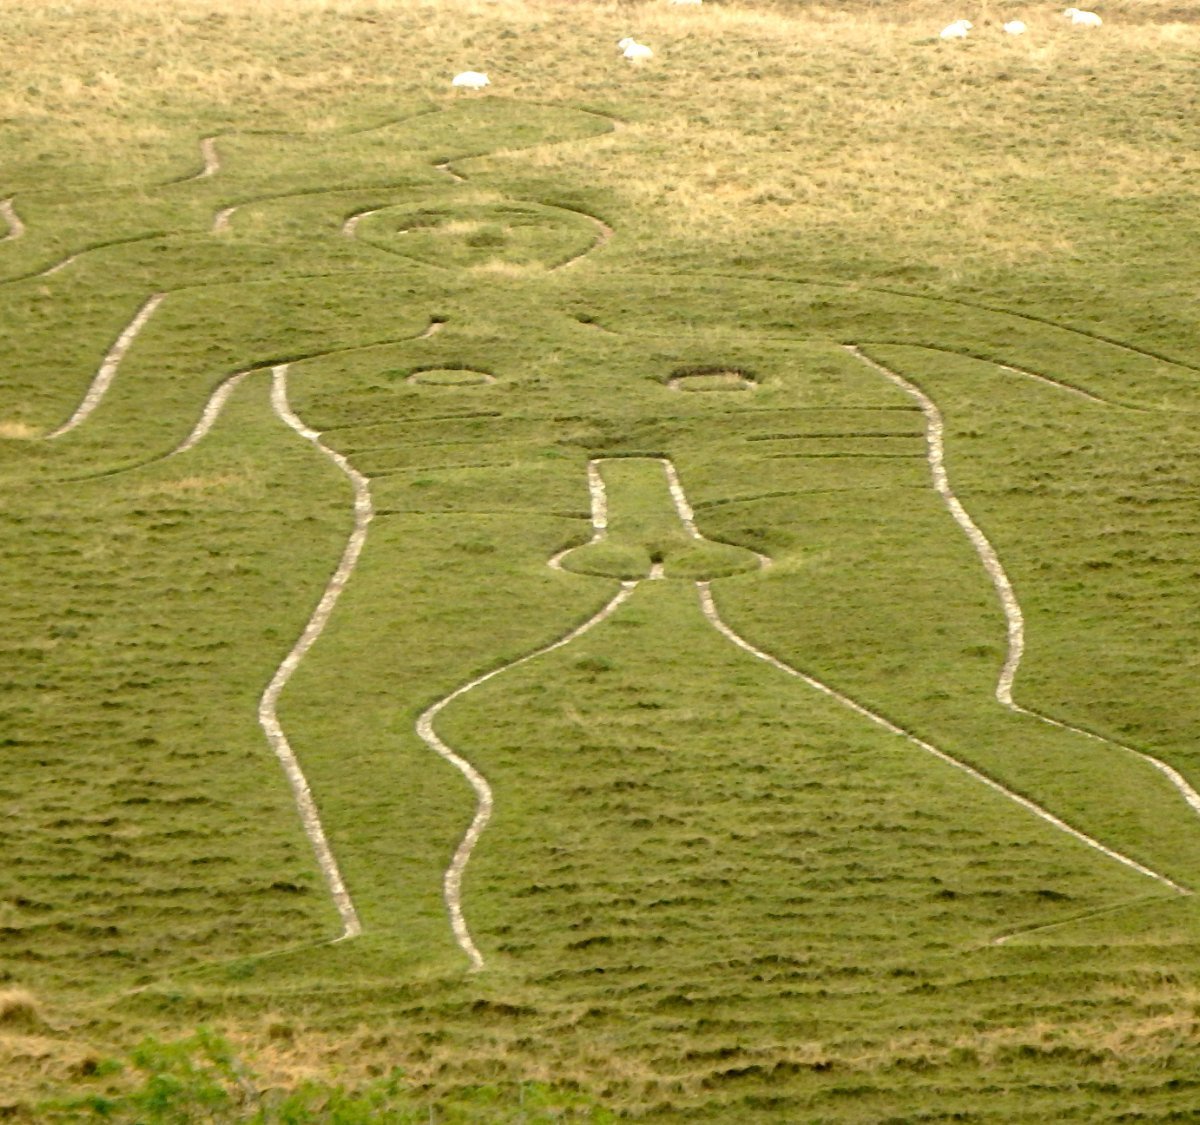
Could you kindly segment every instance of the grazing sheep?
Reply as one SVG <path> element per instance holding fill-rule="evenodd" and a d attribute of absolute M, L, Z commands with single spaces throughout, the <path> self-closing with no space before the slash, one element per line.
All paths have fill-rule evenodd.
<path fill-rule="evenodd" d="M 941 30 L 939 37 L 943 39 L 965 39 L 973 25 L 970 20 L 962 19 L 954 21 Z"/>
<path fill-rule="evenodd" d="M 623 57 L 633 61 L 640 61 L 654 57 L 654 52 L 650 47 L 635 41 L 626 46 L 623 52 Z"/>
<path fill-rule="evenodd" d="M 1063 14 L 1069 18 L 1073 25 L 1092 27 L 1100 27 L 1103 21 L 1099 15 L 1094 12 L 1081 10 L 1074 8 L 1069 8 L 1064 10 Z"/>
<path fill-rule="evenodd" d="M 1027 29 L 1026 24 L 1020 20 L 1013 20 L 1003 24 L 1003 30 L 1010 35 L 1021 35 L 1025 33 Z"/>
<path fill-rule="evenodd" d="M 466 71 L 455 76 L 452 81 L 452 86 L 473 89 L 479 89 L 490 85 L 487 75 L 483 73 L 471 71 Z"/>

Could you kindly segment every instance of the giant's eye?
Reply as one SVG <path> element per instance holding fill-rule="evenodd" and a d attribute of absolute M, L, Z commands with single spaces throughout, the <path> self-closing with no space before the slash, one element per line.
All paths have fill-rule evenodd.
<path fill-rule="evenodd" d="M 737 391 L 753 390 L 758 384 L 758 378 L 754 373 L 739 367 L 716 365 L 684 367 L 675 369 L 667 379 L 667 386 L 676 390 L 704 392 Z"/>
<path fill-rule="evenodd" d="M 416 369 L 408 375 L 406 381 L 411 384 L 450 387 L 482 385 L 496 382 L 496 377 L 489 372 L 465 367 L 431 367 Z"/>

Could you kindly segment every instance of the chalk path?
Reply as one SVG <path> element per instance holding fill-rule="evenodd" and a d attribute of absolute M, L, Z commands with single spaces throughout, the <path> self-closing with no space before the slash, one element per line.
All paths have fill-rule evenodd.
<path fill-rule="evenodd" d="M 1107 400 L 1081 388 L 1065 382 L 1022 368 L 1006 364 L 998 364 L 1000 369 L 1041 383 L 1094 403 L 1107 406 L 1114 405 Z"/>
<path fill-rule="evenodd" d="M 591 458 L 587 465 L 588 486 L 591 504 L 592 537 L 586 547 L 602 541 L 607 537 L 608 517 L 607 494 L 600 471 L 600 465 L 611 458 Z M 705 540 L 696 525 L 693 511 L 687 499 L 674 463 L 668 458 L 647 458 L 659 462 L 663 468 L 669 493 L 681 522 L 690 538 L 700 541 Z M 562 550 L 548 560 L 548 566 L 563 571 L 562 559 L 580 546 L 576 545 Z M 754 551 L 761 568 L 766 569 L 771 565 L 771 559 L 767 556 Z M 659 562 L 647 577 L 654 578 L 663 577 L 663 565 Z"/>
<path fill-rule="evenodd" d="M 993 546 L 969 515 L 952 490 L 945 467 L 944 422 L 937 404 L 916 385 L 867 355 L 854 345 L 845 345 L 846 350 L 916 400 L 925 418 L 927 453 L 935 488 L 975 549 L 996 591 L 1006 620 L 1007 650 L 995 691 L 996 700 L 1010 711 L 1035 718 L 1050 725 L 1113 746 L 1146 762 L 1164 775 L 1193 810 L 1200 813 L 1200 795 L 1178 771 L 1154 756 L 1021 706 L 1013 697 L 1014 682 L 1025 650 L 1024 617 L 1010 580 Z M 1085 393 L 1067 385 L 1043 378 L 1047 383 L 1078 394 Z"/>
<path fill-rule="evenodd" d="M 43 270 L 38 276 L 51 276 L 75 262 L 79 258 L 79 253 L 74 253 Z"/>
<path fill-rule="evenodd" d="M 427 745 L 462 773 L 476 794 L 476 812 L 443 877 L 443 893 L 456 941 L 468 957 L 472 971 L 483 969 L 485 960 L 471 936 L 464 916 L 462 896 L 463 877 L 472 853 L 491 817 L 494 801 L 491 788 L 485 777 L 464 757 L 443 741 L 434 730 L 433 721 L 445 707 L 469 691 L 502 673 L 569 644 L 612 615 L 639 584 L 637 580 L 624 580 L 617 594 L 590 619 L 550 644 L 476 678 L 456 689 L 423 712 L 416 724 L 417 734 Z M 608 517 L 607 493 L 599 466 L 606 458 L 594 458 L 587 462 L 587 478 L 591 507 L 592 543 L 601 542 L 607 535 Z M 678 514 L 691 538 L 702 539 L 674 464 L 668 459 L 656 458 L 663 465 L 667 486 Z M 549 567 L 562 571 L 562 558 L 576 547 L 571 547 L 557 553 L 548 560 Z M 662 563 L 654 563 L 645 578 L 659 581 L 665 577 Z"/>
<path fill-rule="evenodd" d="M 287 395 L 287 363 L 272 368 L 272 405 L 275 412 L 288 426 L 332 460 L 349 479 L 354 491 L 354 524 L 339 564 L 300 636 L 275 673 L 260 699 L 258 711 L 259 722 L 289 781 L 305 832 L 311 843 L 342 922 L 343 930 L 340 940 L 352 938 L 362 933 L 362 926 L 325 833 L 311 789 L 278 719 L 277 706 L 280 695 L 301 661 L 323 631 L 365 545 L 368 527 L 374 513 L 368 479 L 352 467 L 346 458 L 323 444 L 319 433 L 307 427 L 289 406 Z"/>
<path fill-rule="evenodd" d="M 341 229 L 344 236 L 352 238 L 356 236 L 356 231 L 357 227 L 362 220 L 378 213 L 385 208 L 370 208 L 352 214 L 346 218 Z"/>
<path fill-rule="evenodd" d="M 881 346 L 892 346 L 933 352 L 961 359 L 970 359 L 993 365 L 1002 370 L 1039 383 L 1101 406 L 1130 410 L 1139 408 L 1112 401 L 1069 382 L 1017 366 L 935 345 L 896 341 L 875 340 L 871 341 L 861 341 L 856 345 L 843 345 L 863 358 L 859 352 L 862 348 L 871 348 Z"/>
<path fill-rule="evenodd" d="M 197 445 L 211 430 L 217 420 L 222 409 L 237 387 L 252 371 L 246 370 L 232 375 L 221 381 L 207 401 L 198 420 L 192 430 L 176 448 L 172 451 L 171 455 L 183 453 Z"/>
<path fill-rule="evenodd" d="M 338 465 L 354 487 L 354 526 L 339 563 L 307 625 L 264 692 L 259 705 L 259 721 L 290 782 L 300 815 L 343 924 L 341 940 L 361 934 L 361 923 L 332 852 L 308 783 L 278 721 L 278 698 L 300 662 L 322 632 L 362 552 L 373 511 L 368 479 L 352 468 L 347 459 L 321 443 L 319 433 L 306 427 L 287 402 L 287 363 L 272 368 L 272 406 L 287 425 Z M 935 403 L 916 386 L 849 344 L 846 349 L 917 400 L 926 420 L 927 450 L 935 487 L 978 554 L 996 590 L 1005 615 L 1008 652 L 996 686 L 996 699 L 1008 709 L 1138 755 L 1168 778 L 1191 808 L 1200 813 L 1200 796 L 1178 772 L 1152 756 L 1023 707 L 1013 699 L 1013 684 L 1024 650 L 1024 619 L 1011 583 L 996 552 L 953 493 L 944 466 L 943 421 Z M 421 739 L 463 774 L 476 793 L 476 812 L 443 878 L 444 894 L 455 937 L 475 969 L 483 968 L 483 958 L 471 937 L 463 916 L 462 881 L 469 859 L 492 813 L 493 797 L 485 777 L 437 736 L 432 722 L 449 703 L 502 672 L 571 643 L 615 612 L 639 583 L 626 580 L 617 594 L 593 617 L 550 644 L 463 685 L 427 709 L 417 721 Z M 708 582 L 697 582 L 702 610 L 712 626 L 735 645 L 833 698 L 865 718 L 906 739 L 1029 810 L 1043 820 L 1111 858 L 1185 895 L 1189 890 L 1077 830 L 1048 811 L 818 681 L 772 657 L 736 634 L 719 618 Z M 103 400 L 130 345 L 168 294 L 150 296 L 110 348 L 78 408 L 67 421 L 45 437 L 57 438 L 83 423 Z M 171 455 L 190 450 L 210 432 L 227 400 L 250 370 L 230 375 L 213 391 L 196 425 Z M 592 500 L 593 543 L 606 535 L 607 507 L 597 461 L 590 461 L 587 469 Z M 672 462 L 662 460 L 675 507 L 690 536 L 701 538 Z M 1000 364 L 1001 369 L 1047 384 L 1097 403 L 1112 405 L 1084 390 L 1015 366 Z M 203 167 L 190 180 L 212 177 L 221 167 L 215 136 L 200 140 Z M 26 231 L 11 199 L 0 200 L 0 218 L 8 227 L 0 242 L 20 238 Z M 600 219 L 580 212 L 598 228 L 593 246 L 553 268 L 570 267 L 611 239 L 614 230 Z M 212 231 L 227 230 L 238 204 L 215 212 Z M 341 231 L 354 238 L 358 222 L 377 209 L 349 216 Z M 41 272 L 49 276 L 78 259 L 74 254 Z M 458 183 L 466 180 L 446 162 L 436 167 Z M 662 579 L 664 567 L 655 563 L 646 578 Z M 433 321 L 423 335 L 433 335 L 442 325 Z M 564 550 L 548 562 L 559 570 Z M 771 561 L 759 555 L 763 567 Z"/>
<path fill-rule="evenodd" d="M 699 540 L 704 539 L 696 525 L 693 510 L 687 500 L 684 490 L 674 463 L 668 459 L 661 459 L 667 477 L 668 489 L 680 518 L 690 537 Z M 762 553 L 754 552 L 759 561 L 760 567 L 765 570 L 771 566 L 771 559 Z"/>
<path fill-rule="evenodd" d="M 238 209 L 238 205 L 232 205 L 218 210 L 214 215 L 211 229 L 213 233 L 218 233 L 229 229 L 232 216 Z"/>
<path fill-rule="evenodd" d="M 597 232 L 592 245 L 553 267 L 550 272 L 567 269 L 577 264 L 604 246 L 613 238 L 615 231 L 611 226 L 597 217 L 584 212 L 571 209 L 559 208 L 581 216 L 593 224 Z"/>
<path fill-rule="evenodd" d="M 593 618 L 553 643 L 464 684 L 426 710 L 417 721 L 417 733 L 425 743 L 462 773 L 476 794 L 476 812 L 443 877 L 443 893 L 455 939 L 468 958 L 473 972 L 482 969 L 486 961 L 472 937 L 464 916 L 462 882 L 468 862 L 491 817 L 495 803 L 491 786 L 478 769 L 437 735 L 432 722 L 445 707 L 469 691 L 508 670 L 570 643 L 615 612 L 639 582 L 626 580 L 618 594 Z M 844 707 L 937 758 L 1033 814 L 1041 820 L 1109 858 L 1185 896 L 1192 892 L 1173 880 L 1106 845 L 980 771 L 894 723 L 824 683 L 752 645 L 721 620 L 708 581 L 696 582 L 703 615 L 732 644 L 840 703 Z M 608 534 L 608 501 L 600 467 L 605 458 L 590 459 L 587 468 L 593 534 L 590 543 L 602 541 Z M 670 494 L 681 521 L 691 537 L 702 538 L 675 466 L 669 459 L 656 459 L 662 462 Z M 561 570 L 563 557 L 573 548 L 568 548 L 549 559 L 549 566 Z M 654 564 L 646 578 L 652 580 L 664 578 L 662 564 Z M 760 555 L 764 567 L 771 561 Z"/>
<path fill-rule="evenodd" d="M 776 668 L 794 677 L 893 734 L 901 737 L 1028 810 L 1044 821 L 1112 859 L 1183 894 L 1191 894 L 1189 890 L 1167 877 L 1108 847 L 1099 841 L 1077 829 L 1034 802 L 1014 792 L 985 774 L 886 719 L 820 681 L 798 670 L 751 644 L 731 629 L 719 616 L 707 582 L 697 583 L 704 614 L 717 630 L 734 644 Z"/>
<path fill-rule="evenodd" d="M 100 404 L 116 376 L 119 365 L 136 337 L 165 298 L 167 294 L 157 293 L 147 299 L 107 352 L 82 401 L 69 419 L 56 429 L 44 436 L 50 439 L 59 437 L 82 424 Z"/>
<path fill-rule="evenodd" d="M 187 436 L 171 452 L 168 456 L 185 452 L 198 444 L 211 431 L 224 407 L 240 383 L 248 376 L 266 368 L 250 368 L 227 377 L 219 383 L 206 402 L 196 423 Z M 445 320 L 432 320 L 419 334 L 404 339 L 417 340 L 430 338 L 443 329 Z M 316 359 L 317 354 L 305 358 Z"/>
<path fill-rule="evenodd" d="M 607 537 L 607 495 L 599 469 L 599 460 L 591 459 L 587 465 L 587 477 L 591 509 L 592 536 L 588 545 L 600 542 Z M 562 559 L 578 546 L 573 546 L 564 549 L 550 558 L 547 565 L 556 570 L 563 570 Z"/>
<path fill-rule="evenodd" d="M 221 165 L 216 145 L 216 136 L 204 137 L 200 142 L 200 147 L 203 164 L 202 169 L 189 179 L 193 181 L 211 177 L 220 170 Z"/>
<path fill-rule="evenodd" d="M 261 697 L 258 709 L 258 720 L 289 781 L 301 820 L 341 919 L 342 933 L 337 940 L 352 938 L 363 932 L 361 923 L 325 834 L 310 786 L 278 720 L 278 698 L 298 666 L 325 627 L 363 549 L 373 510 L 368 479 L 352 467 L 345 457 L 322 444 L 318 433 L 305 426 L 288 405 L 286 379 L 288 364 L 272 367 L 272 406 L 276 414 L 299 435 L 313 444 L 349 478 L 354 490 L 354 525 L 340 562 L 298 640 L 278 668 Z M 99 404 L 111 384 L 124 353 L 165 295 L 158 294 L 148 300 L 111 348 L 79 408 L 66 423 L 46 437 L 55 438 L 81 424 Z M 169 456 L 188 451 L 209 433 L 229 397 L 250 371 L 243 371 L 224 379 L 209 398 L 195 427 Z"/>
<path fill-rule="evenodd" d="M 0 200 L 0 219 L 4 220 L 8 228 L 5 234 L 0 238 L 0 242 L 14 240 L 23 236 L 26 228 L 15 209 L 14 199 L 8 199 Z"/>
<path fill-rule="evenodd" d="M 471 855 L 491 816 L 494 804 L 492 790 L 486 779 L 473 765 L 444 742 L 434 730 L 433 723 L 438 714 L 449 704 L 476 687 L 507 671 L 569 644 L 609 617 L 629 596 L 638 583 L 626 580 L 616 595 L 592 617 L 554 642 L 476 678 L 461 686 L 425 710 L 417 720 L 416 731 L 422 741 L 462 773 L 475 792 L 477 801 L 475 814 L 443 877 L 443 894 L 456 941 L 469 958 L 472 970 L 477 971 L 484 967 L 484 958 L 472 939 L 464 917 L 462 901 L 462 880 Z"/>

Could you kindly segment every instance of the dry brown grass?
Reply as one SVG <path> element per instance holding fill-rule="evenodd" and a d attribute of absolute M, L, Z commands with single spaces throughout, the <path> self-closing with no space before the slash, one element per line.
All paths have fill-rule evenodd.
<path fill-rule="evenodd" d="M 553 180 L 568 176 L 604 186 L 653 223 L 655 237 L 684 240 L 698 225 L 732 240 L 785 229 L 820 238 L 829 229 L 888 230 L 889 239 L 953 279 L 972 258 L 1000 268 L 1026 258 L 1090 252 L 1072 215 L 1077 206 L 1188 191 L 1200 167 L 1195 125 L 1179 112 L 1178 82 L 1187 78 L 1186 58 L 1200 46 L 1200 27 L 1153 21 L 1153 13 L 1132 7 L 1115 9 L 1102 33 L 1086 38 L 1055 13 L 1029 16 L 1030 33 L 1018 41 L 1002 35 L 997 23 L 1011 11 L 976 18 L 977 30 L 967 43 L 940 43 L 934 37 L 950 9 L 924 3 L 865 11 L 814 7 L 784 11 L 722 5 L 687 14 L 661 5 L 586 9 L 598 46 L 569 67 L 536 48 L 546 30 L 526 33 L 527 47 L 493 78 L 499 90 L 535 98 L 546 81 L 561 96 L 629 104 L 633 109 L 627 128 L 599 141 L 553 145 L 521 154 L 519 160 Z M 659 52 L 651 66 L 636 72 L 621 64 L 602 37 L 617 29 L 633 30 Z M 1078 112 L 1083 103 L 1120 124 L 1118 143 L 1099 145 Z M 1061 207 L 1025 206 L 1024 201 L 1041 193 Z"/>
<path fill-rule="evenodd" d="M 470 267 L 471 273 L 510 279 L 525 279 L 539 276 L 547 272 L 547 268 L 542 262 L 524 263 L 511 262 L 500 259 L 493 259 Z"/>
<path fill-rule="evenodd" d="M 249 474 L 239 473 L 216 473 L 205 475 L 191 475 L 171 480 L 160 481 L 146 485 L 139 489 L 139 494 L 145 496 L 186 494 L 191 493 L 235 489 L 242 491 L 257 491 L 257 483 Z"/>
<path fill-rule="evenodd" d="M 653 222 L 659 237 L 684 238 L 699 223 L 732 239 L 785 228 L 818 233 L 834 225 L 889 230 L 897 244 L 923 248 L 929 266 L 956 271 L 967 254 L 1002 266 L 1033 255 L 1082 253 L 1070 220 L 1055 209 L 1021 207 L 1017 200 L 1036 190 L 1125 200 L 1186 189 L 1200 171 L 1200 145 L 1190 115 L 1168 104 L 1200 43 L 1200 26 L 1177 19 L 1191 9 L 1167 3 L 1106 5 L 1107 26 L 1092 36 L 1070 27 L 1058 12 L 1024 14 L 1031 31 L 1018 41 L 1002 35 L 998 25 L 1015 7 L 984 4 L 969 42 L 941 43 L 934 37 L 952 8 L 925 0 L 886 7 L 744 3 L 681 9 L 662 4 L 565 4 L 556 0 L 273 0 L 180 0 L 152 16 L 128 0 L 90 0 L 76 10 L 105 23 L 119 44 L 101 67 L 87 37 L 63 38 L 62 15 L 0 0 L 0 46 L 27 79 L 0 91 L 0 116 L 50 130 L 89 160 L 161 160 L 171 141 L 159 108 L 203 105 L 208 122 L 269 98 L 271 110 L 290 109 L 287 127 L 319 134 L 345 122 L 350 87 L 375 101 L 408 97 L 447 100 L 449 74 L 468 65 L 490 71 L 495 96 L 607 106 L 631 117 L 629 127 L 607 139 L 561 144 L 489 158 L 488 167 L 516 160 L 554 180 L 566 174 L 607 190 Z M 1098 145 L 1074 112 L 1084 98 L 1107 117 L 1124 118 L 1121 143 Z M 659 52 L 651 65 L 636 71 L 617 56 L 615 38 L 632 32 Z M 420 62 L 396 68 L 399 56 Z"/>
<path fill-rule="evenodd" d="M 1200 1025 L 1196 1017 L 1197 994 L 1186 988 L 1173 996 L 1142 997 L 1118 1020 L 1063 1022 L 1033 1021 L 1018 1027 L 1000 1025 L 964 1035 L 961 1031 L 943 1036 L 925 1031 L 873 1040 L 855 1050 L 818 1040 L 798 1040 L 785 1043 L 747 1043 L 737 1057 L 726 1060 L 726 1065 L 745 1065 L 760 1061 L 768 1066 L 831 1067 L 841 1074 L 868 1076 L 917 1061 L 923 1066 L 953 1068 L 969 1057 L 984 1067 L 995 1068 L 1038 1057 L 1076 1059 L 1078 1063 L 1120 1065 L 1163 1062 L 1200 1046 Z M 412 1081 L 435 1090 L 462 1067 L 461 1047 L 452 1043 L 429 1047 L 417 1030 L 394 1024 L 361 1026 L 332 1038 L 269 1016 L 253 1027 L 229 1025 L 223 1030 L 244 1056 L 253 1058 L 264 1086 L 284 1088 L 327 1074 L 332 1066 L 347 1080 L 366 1081 L 383 1066 L 400 1061 Z M 711 1063 L 701 1059 L 672 1073 L 669 1079 L 645 1058 L 596 1039 L 572 1061 L 576 1077 L 592 1088 L 606 1085 L 649 1096 L 667 1080 L 679 1093 L 700 1097 L 711 1074 Z M 483 1071 L 522 1056 L 521 1049 L 501 1031 L 487 1041 L 479 1040 L 474 1061 Z M 562 1078 L 561 1063 L 551 1056 L 537 1062 L 521 1059 L 526 1081 L 553 1082 Z"/>
<path fill-rule="evenodd" d="M 7 1034 L 17 1033 L 26 1035 L 44 1029 L 44 1022 L 40 1007 L 33 993 L 23 988 L 10 988 L 0 992 L 0 1032 Z"/>

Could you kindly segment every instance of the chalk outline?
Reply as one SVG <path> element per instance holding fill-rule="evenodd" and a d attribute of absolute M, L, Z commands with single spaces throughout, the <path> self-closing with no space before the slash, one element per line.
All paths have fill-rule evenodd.
<path fill-rule="evenodd" d="M 368 526 L 374 514 L 368 478 L 353 468 L 345 457 L 321 443 L 319 432 L 311 429 L 292 411 L 288 402 L 286 378 L 289 364 L 280 364 L 271 368 L 272 378 L 271 402 L 275 413 L 294 431 L 317 448 L 349 478 L 354 490 L 354 525 L 336 569 L 296 643 L 281 663 L 261 696 L 258 709 L 259 722 L 289 781 L 305 832 L 310 841 L 343 925 L 341 941 L 361 935 L 362 926 L 324 830 L 308 781 L 278 719 L 277 706 L 280 695 L 301 661 L 322 633 L 366 543 Z"/>
<path fill-rule="evenodd" d="M 0 219 L 4 220 L 8 227 L 7 231 L 4 236 L 0 238 L 0 242 L 13 241 L 23 236 L 26 231 L 25 225 L 16 212 L 14 199 L 10 197 L 0 201 Z"/>
<path fill-rule="evenodd" d="M 116 376 L 120 364 L 132 343 L 153 314 L 166 297 L 167 293 L 157 293 L 147 298 L 107 352 L 81 402 L 69 419 L 54 430 L 44 436 L 48 439 L 55 439 L 81 425 L 101 403 Z"/>
<path fill-rule="evenodd" d="M 885 377 L 917 402 L 925 419 L 927 455 L 935 488 L 974 548 L 996 591 L 1005 618 L 1007 642 L 1006 657 L 996 685 L 995 696 L 999 703 L 1012 712 L 1035 718 L 1050 725 L 1114 746 L 1141 759 L 1163 774 L 1193 810 L 1200 814 L 1200 795 L 1178 771 L 1153 755 L 1056 719 L 1018 704 L 1013 697 L 1015 678 L 1024 654 L 1024 616 L 1012 585 L 995 549 L 953 492 L 945 466 L 944 421 L 936 402 L 915 384 L 866 354 L 857 345 L 843 345 L 846 351 Z M 1064 390 L 1080 392 L 1066 384 L 1055 384 Z"/>

